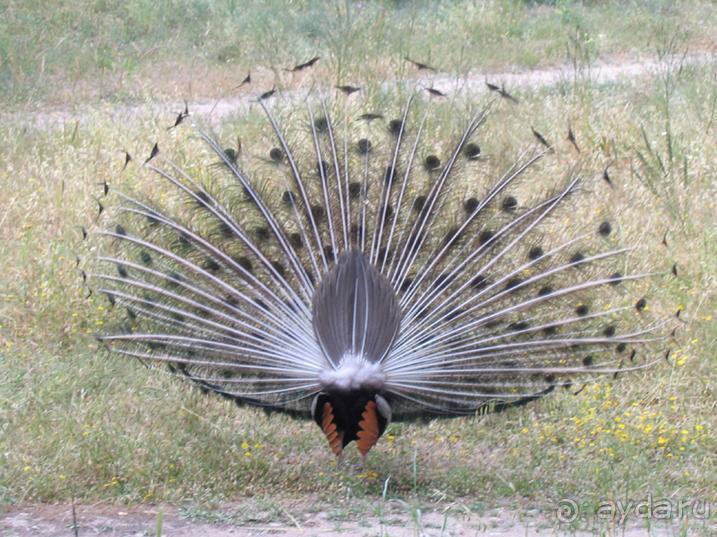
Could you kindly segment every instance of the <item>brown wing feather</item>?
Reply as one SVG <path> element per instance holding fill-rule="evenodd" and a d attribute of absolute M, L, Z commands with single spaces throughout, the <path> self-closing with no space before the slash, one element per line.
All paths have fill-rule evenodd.
<path fill-rule="evenodd" d="M 339 456 L 343 449 L 342 440 L 343 434 L 338 431 L 334 421 L 333 406 L 328 402 L 323 404 L 322 422 L 321 426 L 331 448 L 335 455 Z"/>
<path fill-rule="evenodd" d="M 362 456 L 365 456 L 368 452 L 377 442 L 380 435 L 378 418 L 376 410 L 376 403 L 373 401 L 368 401 L 362 415 L 362 419 L 359 423 L 359 430 L 357 434 L 357 447 Z"/>

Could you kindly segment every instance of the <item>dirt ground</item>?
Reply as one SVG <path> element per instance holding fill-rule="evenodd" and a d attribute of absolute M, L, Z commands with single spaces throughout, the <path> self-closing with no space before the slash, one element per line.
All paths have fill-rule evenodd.
<path fill-rule="evenodd" d="M 616 58 L 603 60 L 577 73 L 571 65 L 559 65 L 552 68 L 488 73 L 478 72 L 460 78 L 444 73 L 436 73 L 414 79 L 417 86 L 429 85 L 449 94 L 464 94 L 477 95 L 489 93 L 486 82 L 502 86 L 509 91 L 524 88 L 538 88 L 569 81 L 576 77 L 598 83 L 606 83 L 635 78 L 664 70 L 668 66 L 695 66 L 714 60 L 715 51 L 705 50 L 682 56 L 669 56 L 661 59 L 651 58 L 634 59 Z M 32 112 L 0 112 L 0 119 L 6 122 L 19 123 L 36 128 L 48 128 L 60 126 L 66 123 L 85 119 L 97 111 L 95 107 L 45 108 Z M 214 127 L 231 115 L 245 113 L 255 102 L 256 95 L 249 94 L 239 97 L 198 100 L 186 103 L 193 116 L 201 117 Z M 185 104 L 181 102 L 163 102 L 134 105 L 119 105 L 102 110 L 120 122 L 152 110 L 159 111 L 182 109 Z M 300 87 L 280 92 L 280 98 L 285 102 L 292 101 L 301 102 L 309 93 L 309 89 Z M 395 81 L 386 81 L 387 85 L 395 84 Z"/>
<path fill-rule="evenodd" d="M 307 510 L 311 504 L 286 507 L 283 514 L 276 517 L 278 521 L 267 521 L 260 511 L 256 513 L 256 522 L 246 519 L 240 524 L 229 521 L 240 504 L 223 506 L 219 511 L 199 513 L 180 512 L 175 508 L 164 506 L 147 506 L 132 508 L 102 505 L 78 505 L 75 509 L 75 526 L 71 505 L 30 505 L 6 508 L 0 515 L 0 536 L 5 537 L 144 537 L 157 536 L 157 520 L 162 517 L 161 535 L 167 537 L 243 537 L 268 535 L 279 536 L 374 537 L 464 537 L 472 536 L 521 537 L 568 535 L 577 537 L 602 536 L 641 537 L 645 536 L 662 537 L 694 534 L 688 527 L 675 525 L 652 527 L 649 532 L 639 521 L 630 521 L 625 527 L 612 524 L 590 525 L 586 522 L 580 530 L 561 526 L 536 512 L 519 513 L 500 508 L 486 511 L 481 514 L 470 512 L 457 506 L 422 513 L 408 512 L 404 503 L 399 501 L 388 501 L 381 506 L 382 514 L 347 518 L 330 514 L 320 510 Z"/>

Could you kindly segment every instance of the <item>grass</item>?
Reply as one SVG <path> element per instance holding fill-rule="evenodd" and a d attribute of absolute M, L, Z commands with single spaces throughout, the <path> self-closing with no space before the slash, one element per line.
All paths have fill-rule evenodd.
<path fill-rule="evenodd" d="M 666 314 L 681 306 L 687 322 L 673 350 L 671 364 L 590 387 L 576 398 L 564 392 L 529 407 L 501 414 L 416 425 L 392 425 L 362 472 L 338 470 L 315 425 L 237 408 L 148 372 L 138 364 L 106 358 L 91 338 L 105 314 L 103 301 L 86 301 L 75 265 L 75 252 L 81 248 L 79 226 L 92 222 L 103 180 L 118 182 L 123 148 L 144 152 L 169 119 L 141 114 L 129 117 L 120 130 L 102 106 L 88 117 L 50 129 L 7 123 L 1 126 L 0 189 L 3 193 L 0 228 L 0 503 L 108 500 L 121 503 L 169 502 L 184 505 L 188 517 L 245 522 L 254 510 L 226 513 L 217 507 L 226 499 L 253 497 L 263 517 L 282 518 L 278 505 L 286 498 L 308 496 L 329 507 L 338 521 L 372 510 L 379 498 L 402 499 L 418 525 L 425 506 L 500 504 L 519 509 L 538 508 L 550 514 L 561 498 L 575 498 L 593 515 L 605 499 L 660 497 L 717 500 L 715 392 L 717 388 L 717 328 L 712 317 L 717 305 L 716 149 L 714 142 L 717 69 L 713 63 L 700 69 L 673 65 L 637 83 L 597 84 L 583 79 L 520 93 L 521 108 L 499 107 L 491 126 L 507 144 L 520 148 L 528 141 L 525 111 L 530 110 L 529 121 L 554 140 L 562 139 L 568 117 L 582 145 L 612 164 L 610 173 L 617 186 L 616 203 L 628 237 L 653 244 L 645 264 L 668 267 L 675 259 L 681 277 L 667 280 L 656 292 Z M 251 140 L 256 116 L 251 114 L 220 126 L 221 139 L 232 141 L 238 128 Z M 558 13 L 558 9 L 506 3 L 489 13 L 498 20 L 510 13 Z M 593 20 L 608 8 L 567 5 L 563 11 L 583 13 L 584 20 Z M 367 4 L 394 16 L 402 10 L 426 9 Z M 443 51 L 428 48 L 419 56 L 443 63 Z M 456 125 L 448 106 L 442 108 L 448 129 Z M 667 231 L 669 260 L 658 244 Z M 620 33 L 614 37 L 616 50 L 626 45 Z M 516 62 L 508 46 L 503 61 Z M 24 90 L 19 84 L 11 93 L 21 97 Z M 546 53 L 540 62 L 559 59 Z M 188 40 L 184 30 L 172 34 Z M 457 16 L 448 6 L 445 17 Z M 380 71 L 369 82 L 381 80 Z"/>
<path fill-rule="evenodd" d="M 582 54 L 592 57 L 633 57 L 652 52 L 660 36 L 689 28 L 686 38 L 692 51 L 710 47 L 717 28 L 717 9 L 712 2 L 693 0 L 676 2 L 660 1 L 613 3 L 491 1 L 481 2 L 391 2 L 257 1 L 137 0 L 120 4 L 101 0 L 64 1 L 47 6 L 42 2 L 9 0 L 0 7 L 0 102 L 6 108 L 25 109 L 43 105 L 76 105 L 100 101 L 115 103 L 173 98 L 209 98 L 227 95 L 251 69 L 256 88 L 269 89 L 275 82 L 281 87 L 300 85 L 305 77 L 287 74 L 284 69 L 316 55 L 323 57 L 314 74 L 325 83 L 361 83 L 375 75 L 384 78 L 402 77 L 413 72 L 403 59 L 406 55 L 436 65 L 446 71 L 460 76 L 470 70 L 487 71 L 509 67 L 528 68 L 572 61 L 576 42 Z M 564 39 L 569 34 L 575 39 L 571 44 Z"/>

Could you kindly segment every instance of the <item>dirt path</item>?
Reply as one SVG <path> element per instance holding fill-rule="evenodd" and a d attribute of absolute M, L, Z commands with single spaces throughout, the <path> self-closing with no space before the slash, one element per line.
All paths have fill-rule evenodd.
<path fill-rule="evenodd" d="M 74 536 L 139 537 L 157 536 L 157 521 L 161 517 L 161 535 L 168 537 L 243 537 L 267 535 L 283 536 L 370 537 L 462 537 L 488 535 L 499 537 L 527 537 L 557 535 L 584 537 L 596 535 L 630 537 L 666 537 L 693 533 L 685 527 L 682 533 L 677 525 L 652 527 L 649 532 L 639 521 L 630 521 L 626 527 L 608 523 L 593 525 L 584 524 L 577 530 L 558 527 L 554 516 L 547 518 L 536 511 L 519 513 L 500 508 L 485 511 L 479 514 L 458 503 L 423 512 L 412 509 L 402 501 L 390 500 L 361 514 L 308 510 L 311 504 L 305 502 L 285 503 L 266 512 L 256 508 L 248 509 L 240 504 L 228 505 L 216 511 L 182 511 L 164 506 L 147 506 L 136 508 L 94 505 L 81 505 L 76 508 L 76 534 L 71 505 L 48 505 L 11 508 L 0 516 L 0 537 L 70 537 Z"/>
<path fill-rule="evenodd" d="M 458 78 L 447 73 L 431 74 L 411 79 L 407 82 L 418 87 L 433 87 L 449 95 L 456 94 L 480 95 L 488 92 L 486 81 L 505 87 L 509 92 L 527 88 L 538 88 L 572 81 L 576 79 L 598 83 L 606 83 L 649 75 L 670 68 L 677 69 L 687 66 L 714 64 L 717 60 L 717 51 L 703 51 L 686 55 L 657 58 L 644 58 L 638 61 L 604 60 L 593 65 L 579 70 L 569 64 L 545 69 L 484 73 L 474 73 Z M 184 107 L 184 103 L 176 102 L 149 103 L 148 104 L 107 106 L 91 105 L 85 107 L 45 109 L 33 112 L 0 113 L 0 121 L 37 128 L 59 127 L 68 122 L 81 121 L 100 111 L 106 112 L 112 120 L 125 121 L 131 117 L 157 113 L 167 113 L 170 120 Z M 200 117 L 216 126 L 226 117 L 244 112 L 252 105 L 256 97 L 255 92 L 246 95 L 215 100 L 199 100 L 188 103 L 189 111 L 196 117 Z M 277 92 L 277 97 L 285 102 L 299 102 L 306 98 L 309 91 L 306 87 Z M 399 81 L 387 81 L 385 85 L 396 85 Z"/>

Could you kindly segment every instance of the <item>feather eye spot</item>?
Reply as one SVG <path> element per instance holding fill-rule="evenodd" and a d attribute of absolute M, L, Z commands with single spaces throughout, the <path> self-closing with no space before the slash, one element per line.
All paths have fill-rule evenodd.
<path fill-rule="evenodd" d="M 484 245 L 490 241 L 494 236 L 494 232 L 490 229 L 486 229 L 486 230 L 481 231 L 478 238 L 478 241 L 480 245 Z"/>
<path fill-rule="evenodd" d="M 236 164 L 239 155 L 236 149 L 234 148 L 224 148 L 223 151 L 224 155 L 226 158 L 228 160 L 232 163 Z"/>
<path fill-rule="evenodd" d="M 121 264 L 117 263 L 116 268 L 118 275 L 122 278 L 127 278 L 128 276 L 128 272 L 125 266 Z"/>
<path fill-rule="evenodd" d="M 578 264 L 584 260 L 585 258 L 584 254 L 581 252 L 577 252 L 570 258 L 569 263 L 572 265 Z"/>
<path fill-rule="evenodd" d="M 191 243 L 188 236 L 183 232 L 179 232 L 181 233 L 178 236 L 177 241 L 178 247 L 184 250 L 185 250 L 191 247 Z"/>
<path fill-rule="evenodd" d="M 604 336 L 610 338 L 614 336 L 616 332 L 616 328 L 614 325 L 610 325 L 604 328 L 603 332 Z"/>
<path fill-rule="evenodd" d="M 363 138 L 358 140 L 357 145 L 357 149 L 359 153 L 359 154 L 366 155 L 372 150 L 372 144 L 369 139 Z"/>
<path fill-rule="evenodd" d="M 325 210 L 323 205 L 316 204 L 311 206 L 311 213 L 312 217 L 316 222 L 320 222 L 324 220 L 325 214 Z"/>
<path fill-rule="evenodd" d="M 246 257 L 240 256 L 234 258 L 235 263 L 245 271 L 251 273 L 253 269 L 253 265 L 251 261 Z"/>
<path fill-rule="evenodd" d="M 284 154 L 282 150 L 276 147 L 273 147 L 269 152 L 269 159 L 274 163 L 279 164 L 283 162 L 284 158 Z"/>
<path fill-rule="evenodd" d="M 115 233 L 118 235 L 122 236 L 126 236 L 127 234 L 126 230 L 121 224 L 117 224 L 115 227 Z"/>
<path fill-rule="evenodd" d="M 361 183 L 357 182 L 351 182 L 349 185 L 349 195 L 350 199 L 357 199 L 360 197 L 361 193 L 362 187 Z"/>
<path fill-rule="evenodd" d="M 464 147 L 463 152 L 464 156 L 469 160 L 474 160 L 478 158 L 481 154 L 481 150 L 479 145 L 475 143 L 469 143 Z"/>
<path fill-rule="evenodd" d="M 589 307 L 585 304 L 581 304 L 576 307 L 575 312 L 578 316 L 583 316 L 587 315 L 589 311 Z"/>
<path fill-rule="evenodd" d="M 626 343 L 622 342 L 616 346 L 616 352 L 621 353 L 625 352 L 625 351 L 627 347 Z"/>
<path fill-rule="evenodd" d="M 516 198 L 512 196 L 508 196 L 503 199 L 501 207 L 503 211 L 510 213 L 515 212 L 518 206 L 518 202 Z"/>
<path fill-rule="evenodd" d="M 594 361 L 592 356 L 590 355 L 586 356 L 582 359 L 583 366 L 588 367 L 592 366 Z"/>
<path fill-rule="evenodd" d="M 223 300 L 224 304 L 230 307 L 231 308 L 235 308 L 238 306 L 239 302 L 237 298 L 232 295 L 225 295 L 224 299 Z"/>
<path fill-rule="evenodd" d="M 294 232 L 289 235 L 289 242 L 293 249 L 298 249 L 302 248 L 303 244 L 302 238 L 300 233 L 296 232 Z"/>
<path fill-rule="evenodd" d="M 319 133 L 322 133 L 327 131 L 329 126 L 327 118 L 323 116 L 319 117 L 314 120 L 314 126 L 315 130 Z"/>
<path fill-rule="evenodd" d="M 542 297 L 549 295 L 553 293 L 553 288 L 550 286 L 544 286 L 539 289 L 537 296 Z"/>
<path fill-rule="evenodd" d="M 605 237 L 609 236 L 612 231 L 612 227 L 609 221 L 605 221 L 600 224 L 600 225 L 598 229 L 598 233 L 603 236 Z"/>
<path fill-rule="evenodd" d="M 219 230 L 222 236 L 227 239 L 231 238 L 233 235 L 233 231 L 231 227 L 228 223 L 224 222 L 222 222 L 219 227 Z"/>
<path fill-rule="evenodd" d="M 558 327 L 554 325 L 550 325 L 543 328 L 543 333 L 547 336 L 554 335 L 558 332 Z"/>
<path fill-rule="evenodd" d="M 393 182 L 395 178 L 396 174 L 395 168 L 391 166 L 387 166 L 385 170 L 384 175 L 384 181 L 386 185 L 391 185 Z"/>
<path fill-rule="evenodd" d="M 317 162 L 316 171 L 318 177 L 323 178 L 327 177 L 329 168 L 327 162 L 323 160 L 321 160 Z"/>
<path fill-rule="evenodd" d="M 213 259 L 211 258 L 207 258 L 202 265 L 202 268 L 210 272 L 216 272 L 220 269 L 220 265 Z"/>
<path fill-rule="evenodd" d="M 140 260 L 144 265 L 148 266 L 152 264 L 152 258 L 150 254 L 146 251 L 142 250 L 139 255 Z"/>
<path fill-rule="evenodd" d="M 466 200 L 465 201 L 463 205 L 464 211 L 469 214 L 471 214 L 478 208 L 479 204 L 479 200 L 475 197 L 471 197 Z"/>
<path fill-rule="evenodd" d="M 260 226 L 256 228 L 255 227 L 254 233 L 258 241 L 263 242 L 267 241 L 270 237 L 270 233 L 268 228 L 264 226 Z"/>
<path fill-rule="evenodd" d="M 527 329 L 531 326 L 530 325 L 527 321 L 519 321 L 509 324 L 508 327 L 509 329 L 515 331 L 522 331 Z"/>
<path fill-rule="evenodd" d="M 611 274 L 609 278 L 610 282 L 609 283 L 614 286 L 618 285 L 621 281 L 623 277 L 622 273 L 620 272 L 616 272 L 612 274 Z"/>
<path fill-rule="evenodd" d="M 481 274 L 479 274 L 472 279 L 470 283 L 471 287 L 476 290 L 480 290 L 486 287 L 488 284 L 487 278 Z"/>
<path fill-rule="evenodd" d="M 293 192 L 289 190 L 283 192 L 282 197 L 282 201 L 287 207 L 291 207 L 294 206 L 295 202 L 295 196 Z"/>
<path fill-rule="evenodd" d="M 414 200 L 412 206 L 412 210 L 416 212 L 420 212 L 424 207 L 427 200 L 426 196 L 422 195 L 418 195 Z"/>
<path fill-rule="evenodd" d="M 505 289 L 508 290 L 513 289 L 521 285 L 524 281 L 522 278 L 517 277 L 513 277 L 508 280 L 505 285 Z"/>
<path fill-rule="evenodd" d="M 165 277 L 167 280 L 167 286 L 170 288 L 178 288 L 182 279 L 178 273 L 174 272 L 170 272 L 165 275 Z"/>
<path fill-rule="evenodd" d="M 647 306 L 647 303 L 646 298 L 643 297 L 638 300 L 635 304 L 635 309 L 639 312 L 641 312 L 645 310 Z"/>
<path fill-rule="evenodd" d="M 324 245 L 323 248 L 323 252 L 326 259 L 330 261 L 334 258 L 334 250 L 332 246 L 333 245 Z"/>
<path fill-rule="evenodd" d="M 427 156 L 424 160 L 424 166 L 425 170 L 430 172 L 436 170 L 440 168 L 441 163 L 440 159 L 436 156 L 431 154 Z"/>
<path fill-rule="evenodd" d="M 528 255 L 529 260 L 535 261 L 536 260 L 540 258 L 544 255 L 544 253 L 543 249 L 539 246 L 534 246 L 529 250 Z"/>
<path fill-rule="evenodd" d="M 401 291 L 405 293 L 406 292 L 407 292 L 412 285 L 413 283 L 413 279 L 409 278 L 405 278 L 400 287 Z"/>
<path fill-rule="evenodd" d="M 285 277 L 286 270 L 285 268 L 280 262 L 276 261 L 271 261 L 270 263 L 274 270 L 281 278 Z"/>
<path fill-rule="evenodd" d="M 389 132 L 395 136 L 398 136 L 401 132 L 403 128 L 403 122 L 398 119 L 394 119 L 390 121 L 389 120 L 388 127 Z"/>

